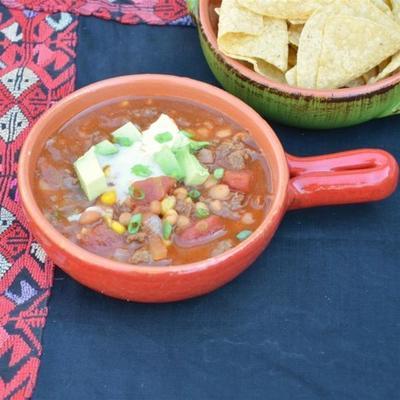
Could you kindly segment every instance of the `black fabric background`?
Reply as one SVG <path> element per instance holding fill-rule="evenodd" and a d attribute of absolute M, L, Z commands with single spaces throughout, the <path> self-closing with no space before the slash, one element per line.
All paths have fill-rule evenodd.
<path fill-rule="evenodd" d="M 390 400 L 399 398 L 400 344 L 400 240 L 400 197 L 398 193 L 386 201 L 373 204 L 324 208 L 294 212 L 287 215 L 269 247 L 251 268 L 232 283 L 207 296 L 175 304 L 151 305 L 128 303 L 104 297 L 74 282 L 57 269 L 43 341 L 44 351 L 34 400 L 84 399 L 92 400 L 155 399 L 159 400 L 186 399 L 200 400 L 245 399 L 281 400 L 292 399 Z M 126 26 L 93 18 L 82 18 L 80 23 L 78 55 L 78 87 L 112 76 L 147 72 L 176 74 L 216 83 L 202 56 L 194 28 L 168 27 Z M 309 132 L 273 124 L 287 151 L 297 155 L 312 155 L 362 147 L 380 147 L 391 151 L 400 160 L 400 116 L 372 122 L 358 127 L 327 132 Z"/>

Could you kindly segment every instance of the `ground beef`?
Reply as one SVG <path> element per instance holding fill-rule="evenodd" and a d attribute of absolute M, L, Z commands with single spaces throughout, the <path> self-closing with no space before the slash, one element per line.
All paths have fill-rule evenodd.
<path fill-rule="evenodd" d="M 137 250 L 136 250 L 130 259 L 130 263 L 135 264 L 149 264 L 153 262 L 150 252 L 146 249 L 145 248 L 141 248 Z"/>
<path fill-rule="evenodd" d="M 226 140 L 216 147 L 216 163 L 221 166 L 228 169 L 233 170 L 243 170 L 246 166 L 246 161 L 250 158 L 253 151 L 246 147 L 246 146 L 242 141 Z"/>
<path fill-rule="evenodd" d="M 194 205 L 192 202 L 188 202 L 184 200 L 180 199 L 177 199 L 177 200 L 175 208 L 178 214 L 183 215 L 187 217 L 190 217 L 194 209 Z"/>
<path fill-rule="evenodd" d="M 246 197 L 243 193 L 237 192 L 233 192 L 232 196 L 231 197 L 228 202 L 229 204 L 229 208 L 234 211 L 241 209 L 246 206 L 245 205 L 244 203 L 245 201 L 245 197 Z"/>
<path fill-rule="evenodd" d="M 200 162 L 204 164 L 212 164 L 214 161 L 214 152 L 209 149 L 202 149 L 197 153 L 197 157 Z"/>
<path fill-rule="evenodd" d="M 229 239 L 225 240 L 223 240 L 218 243 L 214 248 L 212 251 L 211 256 L 217 256 L 223 253 L 233 247 L 233 244 L 231 240 Z"/>
<path fill-rule="evenodd" d="M 211 206 L 212 199 L 208 199 L 208 198 L 204 200 L 208 207 L 212 209 L 213 214 L 217 215 L 221 217 L 233 220 L 240 220 L 240 215 L 237 211 L 243 208 L 245 205 L 246 196 L 242 193 L 238 192 L 233 192 L 229 200 L 221 201 L 221 210 L 215 210 L 215 207 Z"/>
<path fill-rule="evenodd" d="M 128 236 L 126 240 L 128 244 L 129 243 L 136 242 L 143 243 L 147 240 L 148 236 L 147 233 L 143 232 L 139 232 L 135 234 L 133 234 Z"/>
<path fill-rule="evenodd" d="M 79 236 L 79 242 L 82 247 L 98 255 L 103 256 L 107 255 L 110 247 L 124 247 L 124 241 L 123 236 L 117 234 L 108 227 L 102 222 L 93 227 L 92 229 L 87 229 L 84 233 Z"/>
<path fill-rule="evenodd" d="M 252 147 L 253 149 L 257 149 L 257 145 L 256 143 L 249 133 L 245 132 L 239 132 L 233 137 L 233 141 L 236 142 L 242 142 L 246 144 L 248 146 Z"/>

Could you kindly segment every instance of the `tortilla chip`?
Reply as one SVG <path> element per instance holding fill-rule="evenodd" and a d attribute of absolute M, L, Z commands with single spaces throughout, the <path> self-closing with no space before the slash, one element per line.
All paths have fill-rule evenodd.
<path fill-rule="evenodd" d="M 317 87 L 317 77 L 325 34 L 325 26 L 329 18 L 335 16 L 346 16 L 361 17 L 367 21 L 373 21 L 381 26 L 393 31 L 394 36 L 400 35 L 399 25 L 389 16 L 376 7 L 370 0 L 335 0 L 331 4 L 316 11 L 309 19 L 305 25 L 300 37 L 297 61 L 298 65 L 297 72 L 297 77 L 298 85 L 302 87 L 311 88 Z M 367 71 L 363 71 L 355 75 L 343 77 L 344 81 L 340 84 L 344 84 L 356 78 Z M 369 36 L 364 34 L 364 50 L 367 54 L 368 48 Z M 345 44 L 350 51 L 352 46 L 351 39 L 347 38 L 343 38 Z M 384 47 L 390 47 L 392 46 L 384 41 Z M 341 27 L 344 23 L 338 23 L 337 28 Z M 361 64 L 364 58 L 364 53 L 360 59 Z M 337 63 L 342 62 L 337 57 L 336 59 Z M 375 65 L 369 65 L 368 71 Z M 342 51 L 342 57 L 347 57 Z"/>
<path fill-rule="evenodd" d="M 256 72 L 268 78 L 277 82 L 284 83 L 286 82 L 285 77 L 282 71 L 270 64 L 260 59 L 256 59 L 254 64 L 254 68 Z"/>
<path fill-rule="evenodd" d="M 305 24 L 307 20 L 305 18 L 304 20 L 298 19 L 292 19 L 288 20 L 289 23 L 293 25 L 303 25 Z"/>
<path fill-rule="evenodd" d="M 270 79 L 278 82 L 285 83 L 285 78 L 283 72 L 277 68 L 261 59 L 239 56 L 227 54 L 232 58 L 245 62 L 246 66 L 254 69 L 258 73 Z"/>
<path fill-rule="evenodd" d="M 379 73 L 383 71 L 389 64 L 392 60 L 392 57 L 388 58 L 380 63 L 378 67 L 379 69 Z"/>
<path fill-rule="evenodd" d="M 369 82 L 372 78 L 376 77 L 379 73 L 379 68 L 380 67 L 376 66 L 374 67 L 362 75 L 363 78 L 365 82 Z"/>
<path fill-rule="evenodd" d="M 370 0 L 372 3 L 382 11 L 387 14 L 391 16 L 392 16 L 392 12 L 390 8 L 386 3 L 384 0 Z"/>
<path fill-rule="evenodd" d="M 291 46 L 289 46 L 288 64 L 288 70 L 297 64 L 297 52 L 295 48 Z"/>
<path fill-rule="evenodd" d="M 297 83 L 300 87 L 309 88 L 314 88 L 316 84 L 319 64 L 319 60 L 322 49 L 322 45 L 324 29 L 327 20 L 330 14 L 331 7 L 328 6 L 320 12 L 316 12 L 306 23 L 301 34 L 298 47 L 297 60 Z"/>
<path fill-rule="evenodd" d="M 263 21 L 263 17 L 239 6 L 238 1 L 236 0 L 223 0 L 220 9 L 220 13 L 218 31 L 218 39 L 222 39 L 227 35 L 237 34 L 258 35 L 262 33 L 264 26 Z"/>
<path fill-rule="evenodd" d="M 348 88 L 352 88 L 361 86 L 365 85 L 366 82 L 363 77 L 359 77 L 349 82 L 342 87 Z"/>
<path fill-rule="evenodd" d="M 297 86 L 297 66 L 294 66 L 294 67 L 287 71 L 285 75 L 286 80 L 289 85 L 292 86 Z"/>
<path fill-rule="evenodd" d="M 400 22 L 400 0 L 390 0 L 392 9 L 392 13 L 395 19 L 399 22 Z"/>
<path fill-rule="evenodd" d="M 302 31 L 304 27 L 304 25 L 295 25 L 291 24 L 289 27 L 289 32 L 288 30 L 289 38 L 289 43 L 290 43 L 295 46 L 298 47 L 301 34 Z"/>
<path fill-rule="evenodd" d="M 395 31 L 387 27 L 370 20 L 363 18 L 340 15 L 328 18 L 325 26 L 322 49 L 319 61 L 319 67 L 317 77 L 316 87 L 321 89 L 326 88 L 336 88 L 341 87 L 350 81 L 362 75 L 391 55 L 400 49 L 400 33 L 399 28 Z"/>
<path fill-rule="evenodd" d="M 371 80 L 367 83 L 374 83 L 387 77 L 391 75 L 395 72 L 400 69 L 400 52 L 393 56 L 391 61 L 376 77 L 369 79 Z"/>
<path fill-rule="evenodd" d="M 221 6 L 218 37 L 218 45 L 220 50 L 225 54 L 235 58 L 241 57 L 261 59 L 268 63 L 273 65 L 282 71 L 286 71 L 288 63 L 288 33 L 286 21 L 273 18 L 263 17 L 246 10 L 247 16 L 239 14 L 244 10 L 237 6 L 236 0 L 224 0 Z M 257 26 L 250 35 L 249 20 L 243 22 L 244 18 L 251 18 Z M 233 23 L 230 16 L 233 11 L 239 20 L 237 24 Z M 258 30 L 259 18 L 261 18 L 262 26 L 262 30 Z"/>
<path fill-rule="evenodd" d="M 256 13 L 271 17 L 284 19 L 305 20 L 317 9 L 321 6 L 329 4 L 333 0 L 238 0 L 241 6 L 245 7 Z"/>

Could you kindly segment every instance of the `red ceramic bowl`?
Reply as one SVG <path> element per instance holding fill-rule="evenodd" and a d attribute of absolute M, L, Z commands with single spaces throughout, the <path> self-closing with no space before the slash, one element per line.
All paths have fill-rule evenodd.
<path fill-rule="evenodd" d="M 99 82 L 77 91 L 56 104 L 40 118 L 31 131 L 23 147 L 19 160 L 18 180 L 22 206 L 34 235 L 54 262 L 74 279 L 99 292 L 121 299 L 145 302 L 163 302 L 180 300 L 208 293 L 230 281 L 251 265 L 268 244 L 286 211 L 290 209 L 333 204 L 339 204 L 379 200 L 388 196 L 395 190 L 398 180 L 398 165 L 392 156 L 381 150 L 360 150 L 318 157 L 300 158 L 289 156 L 285 153 L 277 137 L 269 125 L 254 111 L 240 100 L 221 90 L 207 84 L 184 78 L 158 75 L 138 75 L 120 77 Z M 75 245 L 54 229 L 41 212 L 33 195 L 34 172 L 39 155 L 45 143 L 62 125 L 82 111 L 98 103 L 133 94 L 143 96 L 162 96 L 179 98 L 205 105 L 230 117 L 252 134 L 270 164 L 275 197 L 270 211 L 265 219 L 251 237 L 234 248 L 219 256 L 191 264 L 163 267 L 136 266 L 109 260 L 91 253 Z"/>

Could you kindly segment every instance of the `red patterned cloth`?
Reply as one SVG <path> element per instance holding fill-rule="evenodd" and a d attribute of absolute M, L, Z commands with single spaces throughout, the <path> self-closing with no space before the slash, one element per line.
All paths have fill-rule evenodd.
<path fill-rule="evenodd" d="M 47 314 L 47 302 L 52 284 L 54 266 L 47 258 L 42 248 L 33 238 L 19 205 L 16 174 L 20 149 L 31 126 L 48 107 L 74 90 L 76 69 L 75 64 L 77 38 L 78 14 L 93 15 L 126 23 L 144 22 L 154 24 L 190 24 L 190 19 L 186 14 L 185 2 L 181 0 L 143 0 L 132 2 L 128 0 L 96 1 L 72 0 L 2 0 L 0 7 L 0 399 L 15 400 L 31 398 L 37 375 L 42 350 L 41 337 Z"/>
<path fill-rule="evenodd" d="M 186 0 L 2 0 L 2 3 L 9 8 L 29 9 L 51 13 L 58 12 L 68 12 L 79 15 L 96 16 L 101 18 L 114 20 L 128 24 L 134 24 L 142 22 L 155 25 L 176 24 L 191 24 L 191 19 L 187 16 Z"/>

